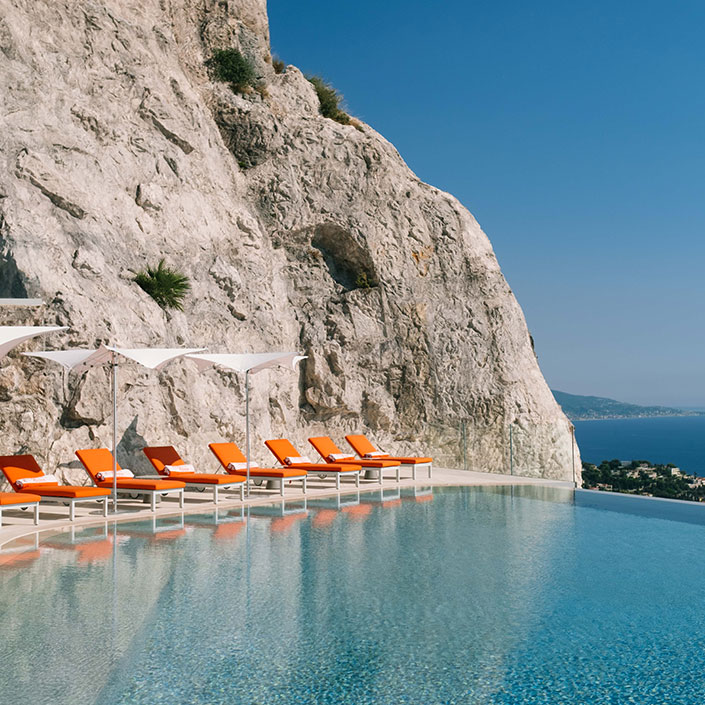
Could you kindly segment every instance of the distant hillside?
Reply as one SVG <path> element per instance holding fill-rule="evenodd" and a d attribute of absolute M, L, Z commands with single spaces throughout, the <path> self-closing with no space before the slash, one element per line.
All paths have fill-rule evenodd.
<path fill-rule="evenodd" d="M 592 396 L 585 396 L 570 394 L 552 389 L 553 395 L 567 416 L 572 420 L 606 419 L 673 416 L 688 416 L 703 415 L 704 412 L 657 406 L 643 406 L 621 402 L 611 399 Z"/>

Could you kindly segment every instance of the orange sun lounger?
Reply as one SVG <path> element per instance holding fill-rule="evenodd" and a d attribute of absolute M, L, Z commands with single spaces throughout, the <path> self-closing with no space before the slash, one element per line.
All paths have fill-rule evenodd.
<path fill-rule="evenodd" d="M 279 482 L 281 495 L 284 496 L 284 483 L 291 481 L 301 481 L 304 495 L 306 493 L 307 471 L 289 468 L 262 468 L 250 464 L 250 477 L 260 481 L 265 480 Z M 247 474 L 247 459 L 235 443 L 229 442 L 208 444 L 210 449 L 224 468 L 227 473 Z"/>
<path fill-rule="evenodd" d="M 47 476 L 42 470 L 32 455 L 16 455 L 12 456 L 0 456 L 0 468 L 15 491 L 21 496 L 39 496 L 42 503 L 68 504 L 70 521 L 75 520 L 75 503 L 102 500 L 110 495 L 109 491 L 92 487 L 61 485 L 54 476 Z M 104 516 L 107 516 L 108 502 L 103 500 Z"/>
<path fill-rule="evenodd" d="M 27 492 L 0 492 L 0 528 L 2 525 L 2 513 L 3 509 L 26 509 L 30 507 L 34 508 L 34 524 L 38 525 L 38 513 L 39 503 L 41 500 L 41 496 Z"/>
<path fill-rule="evenodd" d="M 328 436 L 321 437 L 312 437 L 308 439 L 311 444 L 323 459 L 327 463 L 332 463 L 344 465 L 360 465 L 367 470 L 377 470 L 379 483 L 382 484 L 384 470 L 390 470 L 396 473 L 396 481 L 400 482 L 400 470 L 401 464 L 398 460 L 386 459 L 356 459 L 354 454 L 347 454 L 342 452 Z"/>
<path fill-rule="evenodd" d="M 354 451 L 364 460 L 369 459 L 376 459 L 395 460 L 401 463 L 401 467 L 409 467 L 412 471 L 412 478 L 416 480 L 416 473 L 418 469 L 428 468 L 428 477 L 431 478 L 432 474 L 432 458 L 428 457 L 398 456 L 393 456 L 377 449 L 370 442 L 365 435 L 347 435 L 345 438 Z"/>
<path fill-rule="evenodd" d="M 156 512 L 156 496 L 176 492 L 179 496 L 179 506 L 183 509 L 185 483 L 180 481 L 155 479 L 142 479 L 135 477 L 116 477 L 117 494 L 138 495 L 143 495 L 151 497 L 151 510 Z M 113 485 L 112 471 L 113 467 L 113 455 L 107 448 L 77 450 L 76 454 L 90 477 L 96 486 L 108 489 L 108 495 L 112 491 Z M 123 470 L 118 463 L 116 464 L 117 471 Z"/>
<path fill-rule="evenodd" d="M 205 473 L 200 473 L 193 471 L 192 466 L 187 466 L 183 460 L 172 446 L 163 446 L 159 447 L 144 447 L 143 451 L 151 463 L 160 475 L 165 475 L 172 479 L 178 480 L 185 483 L 188 487 L 193 487 L 202 491 L 209 487 L 213 489 L 213 503 L 218 504 L 218 492 L 220 488 L 233 489 L 239 484 L 240 500 L 244 501 L 244 489 L 246 478 L 239 475 L 228 475 Z M 185 466 L 183 470 L 179 470 L 180 466 Z"/>
<path fill-rule="evenodd" d="M 265 440 L 266 445 L 284 467 L 315 473 L 322 478 L 332 476 L 336 478 L 336 489 L 340 489 L 340 476 L 354 476 L 357 488 L 359 485 L 359 474 L 362 469 L 360 464 L 312 463 L 308 458 L 299 454 L 289 440 L 285 439 Z"/>

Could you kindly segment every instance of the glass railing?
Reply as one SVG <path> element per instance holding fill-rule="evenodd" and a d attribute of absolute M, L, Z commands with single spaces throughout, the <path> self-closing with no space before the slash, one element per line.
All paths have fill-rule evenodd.
<path fill-rule="evenodd" d="M 412 437 L 399 438 L 394 450 L 395 454 L 405 452 L 417 454 L 422 452 L 434 457 L 434 467 L 560 480 L 580 485 L 580 457 L 574 438 L 573 426 L 567 421 L 537 424 L 519 421 L 482 424 L 467 420 L 459 420 L 442 424 L 432 423 L 425 424 L 422 430 Z"/>

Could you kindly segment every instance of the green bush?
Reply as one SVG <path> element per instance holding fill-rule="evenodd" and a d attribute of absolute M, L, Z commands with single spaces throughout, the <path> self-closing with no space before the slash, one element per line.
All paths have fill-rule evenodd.
<path fill-rule="evenodd" d="M 356 287 L 363 289 L 370 289 L 372 285 L 370 281 L 366 272 L 360 272 L 356 279 Z"/>
<path fill-rule="evenodd" d="M 247 92 L 258 84 L 252 62 L 235 49 L 225 49 L 216 51 L 208 62 L 218 80 L 229 83 L 234 92 Z"/>
<path fill-rule="evenodd" d="M 162 309 L 170 309 L 183 310 L 183 300 L 192 287 L 187 276 L 166 266 L 163 258 L 156 268 L 148 268 L 136 274 L 134 280 L 147 294 L 151 296 Z"/>
<path fill-rule="evenodd" d="M 320 103 L 320 113 L 324 116 L 334 120 L 342 124 L 351 124 L 351 117 L 340 108 L 342 97 L 331 85 L 327 83 L 319 76 L 307 76 L 307 79 L 311 82 L 315 89 Z"/>

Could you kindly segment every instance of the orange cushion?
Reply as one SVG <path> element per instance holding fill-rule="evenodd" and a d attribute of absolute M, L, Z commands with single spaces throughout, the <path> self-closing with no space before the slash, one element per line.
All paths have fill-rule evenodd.
<path fill-rule="evenodd" d="M 87 498 L 96 498 L 109 496 L 111 492 L 95 487 L 78 486 L 64 485 L 52 486 L 54 487 L 38 488 L 34 485 L 30 494 L 36 494 L 42 497 Z M 18 494 L 26 494 L 21 489 Z"/>
<path fill-rule="evenodd" d="M 202 484 L 223 485 L 235 484 L 245 482 L 246 478 L 239 475 L 227 475 L 203 473 L 179 473 L 178 480 L 182 482 L 195 484 L 198 483 Z"/>
<path fill-rule="evenodd" d="M 235 443 L 229 442 L 223 442 L 221 443 L 213 443 L 209 444 L 209 448 L 213 453 L 227 472 L 228 470 L 228 465 L 231 463 L 239 463 L 248 462 L 245 456 Z"/>
<path fill-rule="evenodd" d="M 305 470 L 309 473 L 313 474 L 317 473 L 353 472 L 362 470 L 362 465 L 353 463 L 344 465 L 342 464 L 334 464 L 322 463 L 318 464 L 312 463 L 303 463 L 290 466 L 294 469 L 299 470 Z"/>
<path fill-rule="evenodd" d="M 389 459 L 395 460 L 403 464 L 407 464 L 411 465 L 425 463 L 431 463 L 433 458 L 427 457 L 396 457 L 396 456 Z"/>
<path fill-rule="evenodd" d="M 326 462 L 330 455 L 337 454 L 342 454 L 342 452 L 335 444 L 330 437 L 324 436 L 319 437 L 309 437 L 309 441 Z"/>
<path fill-rule="evenodd" d="M 98 473 L 112 471 L 113 469 L 113 457 L 110 451 L 106 448 L 100 448 L 96 449 L 82 449 L 75 451 L 75 453 L 94 482 L 99 485 L 101 484 L 96 477 Z M 121 469 L 119 463 L 115 463 L 117 471 Z"/>
<path fill-rule="evenodd" d="M 381 460 L 365 459 L 355 459 L 351 460 L 342 460 L 336 461 L 336 464 L 355 464 L 360 465 L 365 468 L 386 468 L 399 466 L 400 463 L 398 459 L 385 459 Z"/>
<path fill-rule="evenodd" d="M 117 489 L 128 489 L 152 491 L 164 491 L 174 489 L 180 489 L 185 487 L 184 482 L 167 480 L 130 478 L 117 478 Z M 112 489 L 112 479 L 98 483 L 98 487 Z"/>
<path fill-rule="evenodd" d="M 32 455 L 15 455 L 11 456 L 0 456 L 0 466 L 6 478 L 12 485 L 14 489 L 18 489 L 15 483 L 20 479 L 27 478 L 38 478 L 45 475 L 35 459 Z"/>
<path fill-rule="evenodd" d="M 353 449 L 358 455 L 363 456 L 367 453 L 375 452 L 377 450 L 363 434 L 359 434 L 357 435 L 346 435 L 345 437 L 347 441 Z"/>
<path fill-rule="evenodd" d="M 0 492 L 0 506 L 22 505 L 26 504 L 39 502 L 42 498 L 36 494 L 31 494 L 28 492 L 19 493 L 9 492 Z"/>
<path fill-rule="evenodd" d="M 265 444 L 275 456 L 282 465 L 285 465 L 285 458 L 290 457 L 300 457 L 300 455 L 288 439 L 276 439 L 274 440 L 266 440 Z"/>
<path fill-rule="evenodd" d="M 288 468 L 258 468 L 250 470 L 250 476 L 254 477 L 289 478 L 298 478 L 306 476 L 307 472 L 297 467 L 296 469 Z"/>
<path fill-rule="evenodd" d="M 183 460 L 172 446 L 162 446 L 158 447 L 146 447 L 142 449 L 144 453 L 158 472 L 158 473 L 163 474 L 166 465 L 181 465 L 185 464 Z"/>

